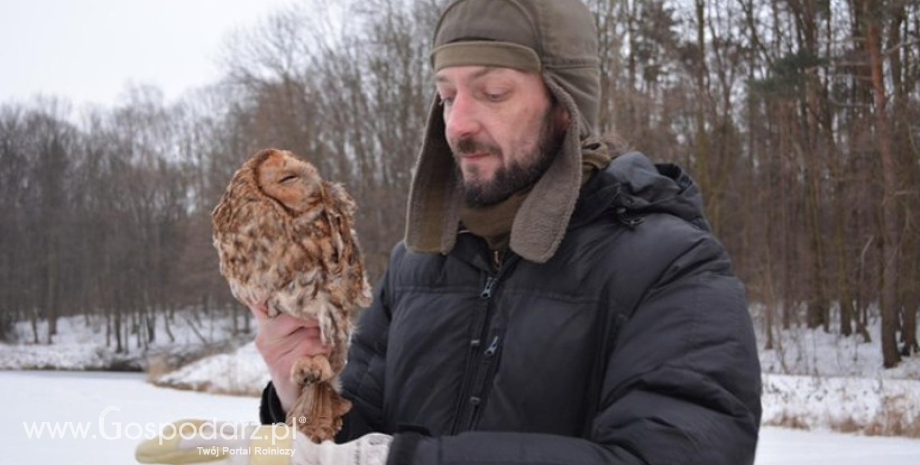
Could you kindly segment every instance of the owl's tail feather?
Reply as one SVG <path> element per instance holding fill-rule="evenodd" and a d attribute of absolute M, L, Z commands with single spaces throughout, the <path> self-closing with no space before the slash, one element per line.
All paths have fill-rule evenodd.
<path fill-rule="evenodd" d="M 332 440 L 342 426 L 342 416 L 350 410 L 351 403 L 340 396 L 333 386 L 334 379 L 327 359 L 323 356 L 303 357 L 295 363 L 292 370 L 292 377 L 294 381 L 303 387 L 301 394 L 287 415 L 287 423 L 295 427 L 313 441 L 319 443 L 325 440 Z"/>
<path fill-rule="evenodd" d="M 295 407 L 288 414 L 288 424 L 293 426 L 316 443 L 320 443 L 326 440 L 333 440 L 335 436 L 342 427 L 342 416 L 350 410 L 351 403 L 339 395 L 328 382 L 319 382 L 306 385 L 295 406 L 301 405 L 303 408 L 299 413 Z"/>

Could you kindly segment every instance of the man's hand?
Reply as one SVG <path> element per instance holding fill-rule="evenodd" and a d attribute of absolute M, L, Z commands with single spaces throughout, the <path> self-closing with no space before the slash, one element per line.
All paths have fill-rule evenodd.
<path fill-rule="evenodd" d="M 267 308 L 264 304 L 248 306 L 257 320 L 258 334 L 255 340 L 255 345 L 268 367 L 271 378 L 283 409 L 288 412 L 300 394 L 300 388 L 291 379 L 291 372 L 294 362 L 303 357 L 330 354 L 331 346 L 322 345 L 318 324 L 314 319 L 306 322 L 283 313 L 271 318 L 267 313 Z"/>
<path fill-rule="evenodd" d="M 385 465 L 392 437 L 388 435 L 373 433 L 344 444 L 336 444 L 330 441 L 316 444 L 290 426 L 279 424 L 269 425 L 239 424 L 198 420 L 182 420 L 166 426 L 158 437 L 145 441 L 138 446 L 136 452 L 137 461 L 144 464 L 180 464 L 203 463 L 215 465 Z"/>

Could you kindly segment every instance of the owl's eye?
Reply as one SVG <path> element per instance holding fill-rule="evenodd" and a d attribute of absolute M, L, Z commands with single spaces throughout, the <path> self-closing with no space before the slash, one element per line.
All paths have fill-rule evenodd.
<path fill-rule="evenodd" d="M 289 175 L 282 177 L 279 181 L 279 183 L 285 183 L 298 179 L 298 176 L 294 175 Z"/>

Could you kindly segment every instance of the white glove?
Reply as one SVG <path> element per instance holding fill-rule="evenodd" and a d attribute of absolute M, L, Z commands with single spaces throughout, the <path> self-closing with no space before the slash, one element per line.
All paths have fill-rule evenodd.
<path fill-rule="evenodd" d="M 319 444 L 315 444 L 293 428 L 282 424 L 267 425 L 243 424 L 197 420 L 181 420 L 164 429 L 158 437 L 145 441 L 137 447 L 136 458 L 139 463 L 176 464 L 206 463 L 212 465 L 385 465 L 392 436 L 373 433 L 344 444 L 336 444 L 330 441 Z"/>
<path fill-rule="evenodd" d="M 291 465 L 385 465 L 387 460 L 392 436 L 379 433 L 371 433 L 349 442 L 342 444 L 336 444 L 330 441 L 326 441 L 320 444 L 315 444 L 302 434 L 297 433 Z"/>

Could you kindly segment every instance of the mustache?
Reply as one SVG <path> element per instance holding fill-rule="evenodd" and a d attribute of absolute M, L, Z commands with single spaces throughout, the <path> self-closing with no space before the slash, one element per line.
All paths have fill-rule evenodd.
<path fill-rule="evenodd" d="M 453 141 L 452 145 L 454 148 L 454 153 L 458 155 L 474 153 L 486 153 L 494 155 L 499 155 L 501 152 L 499 148 L 493 145 L 479 142 L 472 138 L 461 138 Z"/>

